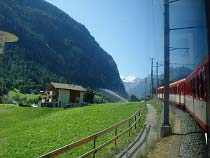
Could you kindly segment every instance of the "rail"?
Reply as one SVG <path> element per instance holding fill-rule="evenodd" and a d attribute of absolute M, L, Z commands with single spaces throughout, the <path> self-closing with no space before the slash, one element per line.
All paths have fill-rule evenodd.
<path fill-rule="evenodd" d="M 140 114 L 140 110 L 138 110 L 132 115 L 128 118 L 114 125 L 96 133 L 92 135 L 86 137 L 82 139 L 67 145 L 50 152 L 46 154 L 39 156 L 39 158 L 47 158 L 54 157 L 58 156 L 75 148 L 85 144 L 91 141 L 93 141 L 93 149 L 89 151 L 84 154 L 79 156 L 79 158 L 83 158 L 93 155 L 93 158 L 95 158 L 96 153 L 113 142 L 115 142 L 115 148 L 117 144 L 117 139 L 121 137 L 127 133 L 129 134 L 129 138 L 130 136 L 130 132 L 133 127 L 137 128 L 137 123 L 140 123 L 140 119 L 141 115 Z M 107 134 L 113 131 L 115 130 L 115 136 L 103 144 L 97 147 L 96 146 L 96 139 L 103 135 Z M 128 122 L 129 126 L 129 127 L 120 133 L 118 135 L 117 129 Z"/>

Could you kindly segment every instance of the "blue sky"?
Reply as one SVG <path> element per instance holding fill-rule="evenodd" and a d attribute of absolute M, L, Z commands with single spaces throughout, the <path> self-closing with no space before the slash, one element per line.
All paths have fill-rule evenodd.
<path fill-rule="evenodd" d="M 105 0 L 101 1 L 97 0 L 46 0 L 53 4 L 68 14 L 73 18 L 79 22 L 85 25 L 92 35 L 104 50 L 108 52 L 114 59 L 118 67 L 120 75 L 125 76 L 134 76 L 142 78 L 146 77 L 150 72 L 150 66 L 151 64 L 149 58 L 153 57 L 158 59 L 160 61 L 163 54 L 163 16 L 161 0 Z"/>

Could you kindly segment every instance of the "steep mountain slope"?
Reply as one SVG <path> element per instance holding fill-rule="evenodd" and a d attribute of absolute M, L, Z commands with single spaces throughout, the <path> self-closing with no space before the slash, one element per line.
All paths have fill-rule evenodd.
<path fill-rule="evenodd" d="M 126 96 L 127 95 L 119 75 L 117 67 L 112 57 L 102 49 L 89 32 L 83 25 L 79 23 L 57 8 L 43 0 L 0 0 L 0 29 L 14 33 L 19 37 L 20 41 L 15 44 L 8 44 L 5 51 L 4 65 L 0 68 L 1 76 L 8 76 L 8 72 L 11 74 L 9 78 L 13 82 L 6 83 L 27 92 L 30 89 L 35 89 L 40 90 L 44 88 L 46 84 L 52 81 L 63 82 L 69 82 L 85 86 L 89 86 L 93 88 L 105 88 L 116 92 L 122 96 Z"/>

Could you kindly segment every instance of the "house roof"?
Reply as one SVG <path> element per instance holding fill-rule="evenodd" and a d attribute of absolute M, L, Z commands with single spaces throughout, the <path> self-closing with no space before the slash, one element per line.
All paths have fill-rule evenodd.
<path fill-rule="evenodd" d="M 48 85 L 47 90 L 51 90 L 53 87 L 57 89 L 61 89 L 72 90 L 78 91 L 85 92 L 88 90 L 86 89 L 81 86 L 70 84 L 59 83 L 51 82 L 49 86 Z"/>

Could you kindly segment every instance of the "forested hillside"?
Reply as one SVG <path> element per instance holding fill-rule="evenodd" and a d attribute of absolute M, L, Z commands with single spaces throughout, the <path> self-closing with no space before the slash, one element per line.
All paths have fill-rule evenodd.
<path fill-rule="evenodd" d="M 0 0 L 0 30 L 4 30 L 15 34 L 20 38 L 19 42 L 12 44 L 7 44 L 5 49 L 4 62 L 0 67 L 0 82 L 6 87 L 10 89 L 14 87 L 19 89 L 24 92 L 36 91 L 43 90 L 48 83 L 52 81 L 59 82 L 65 82 L 83 85 L 84 86 L 94 88 L 104 88 L 109 89 L 123 96 L 127 96 L 118 71 L 116 64 L 111 56 L 103 50 L 85 27 L 57 8 L 43 0 Z"/>

